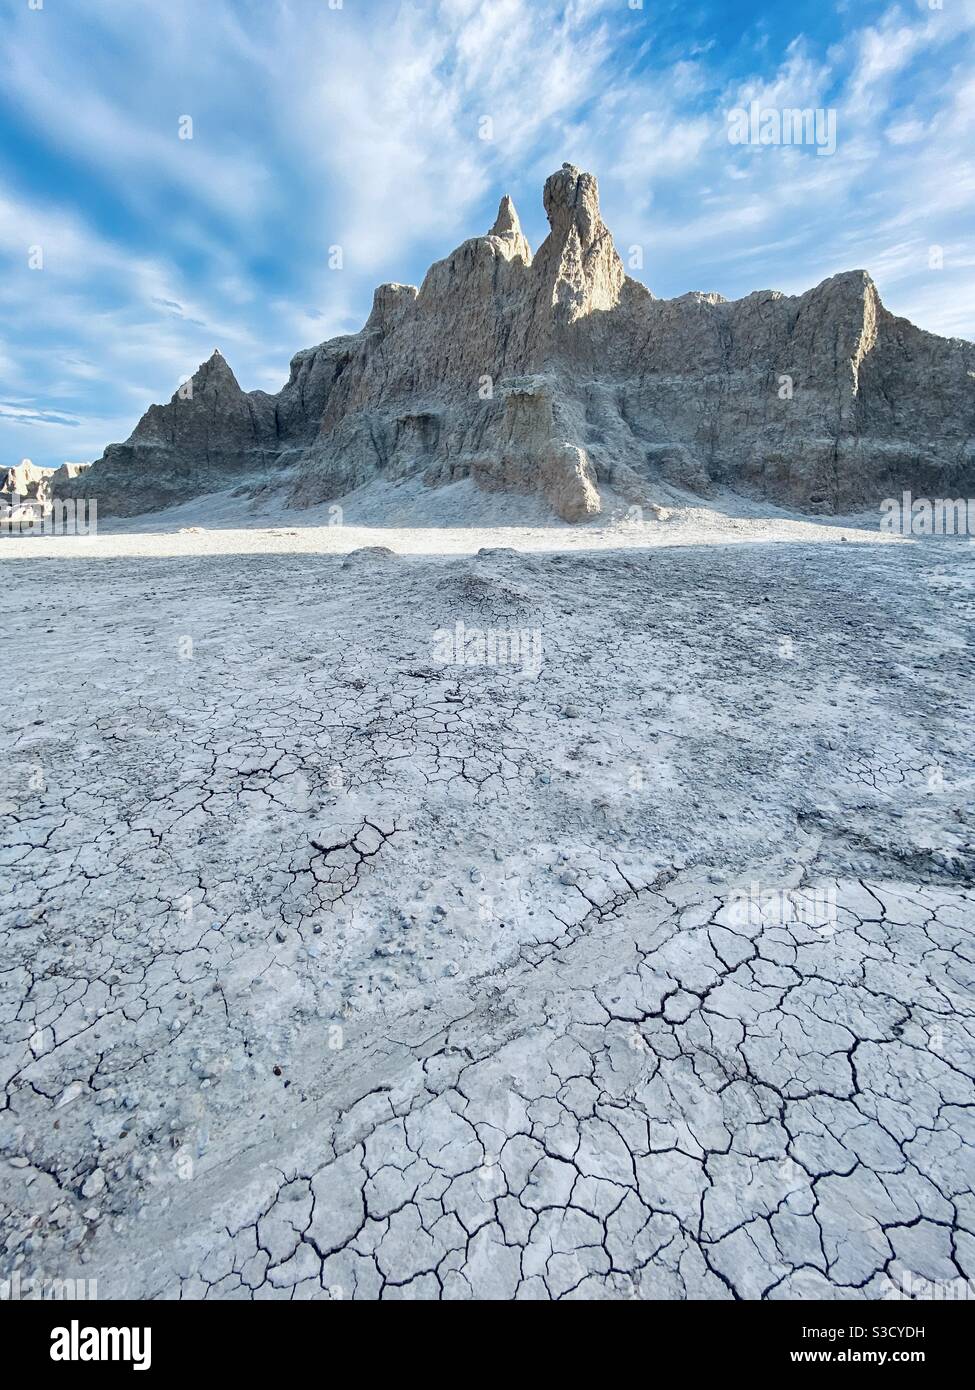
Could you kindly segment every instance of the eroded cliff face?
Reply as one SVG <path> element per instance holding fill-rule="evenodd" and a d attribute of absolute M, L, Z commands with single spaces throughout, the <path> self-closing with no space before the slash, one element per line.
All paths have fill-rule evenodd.
<path fill-rule="evenodd" d="M 141 512 L 231 485 L 281 486 L 298 506 L 333 499 L 374 478 L 420 474 L 432 487 L 470 475 L 481 487 L 543 493 L 559 516 L 575 521 L 599 513 L 601 484 L 638 503 L 650 501 L 661 482 L 705 493 L 716 482 L 740 487 L 799 508 L 825 512 L 872 504 L 899 491 L 969 493 L 975 488 L 975 344 L 930 335 L 887 313 L 867 272 L 839 274 L 799 297 L 762 290 L 732 303 L 710 293 L 660 300 L 626 274 L 600 213 L 596 179 L 566 164 L 544 186 L 550 233 L 533 257 L 510 197 L 503 198 L 495 225 L 429 268 L 422 286 L 382 285 L 363 330 L 297 354 L 281 393 L 243 392 L 218 352 L 166 406 L 151 406 L 126 444 L 112 446 L 84 477 L 65 484 L 61 493 L 97 495 L 101 512 Z"/>

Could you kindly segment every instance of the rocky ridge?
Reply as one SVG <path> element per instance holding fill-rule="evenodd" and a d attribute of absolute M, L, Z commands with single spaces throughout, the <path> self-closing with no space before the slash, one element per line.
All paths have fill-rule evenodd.
<path fill-rule="evenodd" d="M 376 478 L 421 476 L 431 487 L 470 476 L 481 488 L 543 494 L 559 517 L 575 522 L 599 513 L 604 486 L 634 503 L 650 503 L 661 484 L 706 494 L 714 484 L 730 485 L 800 509 L 825 512 L 872 506 L 908 487 L 918 495 L 969 494 L 975 486 L 975 344 L 927 333 L 886 311 L 870 276 L 861 269 L 833 276 L 801 296 L 761 290 L 736 301 L 698 292 L 663 301 L 627 275 L 600 212 L 596 178 L 567 164 L 546 181 L 543 198 L 551 232 L 533 256 L 510 197 L 503 197 L 494 226 L 430 267 L 421 286 L 380 285 L 364 329 L 297 353 L 281 392 L 243 391 L 218 350 L 168 403 L 150 407 L 126 443 L 110 445 L 85 476 L 61 483 L 58 495 L 96 495 L 101 513 L 136 514 L 227 487 L 282 488 L 297 507 L 332 500 Z"/>

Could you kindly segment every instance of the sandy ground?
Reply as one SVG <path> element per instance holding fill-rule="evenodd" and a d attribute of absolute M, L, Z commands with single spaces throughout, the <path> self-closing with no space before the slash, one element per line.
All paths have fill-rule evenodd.
<path fill-rule="evenodd" d="M 539 499 L 508 494 L 487 494 L 464 482 L 432 490 L 413 479 L 394 484 L 372 485 L 338 502 L 297 511 L 282 505 L 279 495 L 251 502 L 228 493 L 191 501 L 161 513 L 129 519 L 101 518 L 94 537 L 2 536 L 1 558 L 63 558 L 68 545 L 72 557 L 99 559 L 152 556 L 340 554 L 380 544 L 402 555 L 473 555 L 482 547 L 510 547 L 521 550 L 586 552 L 596 549 L 643 549 L 677 545 L 782 542 L 841 542 L 900 543 L 899 538 L 880 534 L 878 513 L 810 520 L 726 492 L 704 502 L 689 502 L 688 495 L 657 489 L 667 520 L 659 521 L 651 511 L 632 508 L 604 488 L 604 514 L 585 526 L 561 522 Z"/>
<path fill-rule="evenodd" d="M 403 488 L 346 499 L 341 516 L 257 510 L 228 496 L 101 528 L 95 538 L 3 538 L 6 753 L 0 790 L 0 1218 L 0 1280 L 96 1279 L 101 1297 L 872 1297 L 947 1288 L 975 1275 L 972 1046 L 975 901 L 970 690 L 973 551 L 966 541 L 892 542 L 867 517 L 812 522 L 727 498 L 640 523 L 620 508 L 585 529 L 552 524 L 521 499 L 474 497 L 461 485 L 436 495 Z"/>

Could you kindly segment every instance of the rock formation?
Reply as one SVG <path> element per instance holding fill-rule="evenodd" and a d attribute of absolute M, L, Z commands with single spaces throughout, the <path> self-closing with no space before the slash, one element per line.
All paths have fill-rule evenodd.
<path fill-rule="evenodd" d="M 26 460 L 0 474 L 0 529 L 12 530 L 41 517 L 49 507 L 54 496 L 60 497 L 68 495 L 68 485 L 89 468 L 89 464 L 67 463 L 56 469 L 41 467 Z"/>
<path fill-rule="evenodd" d="M 735 302 L 701 292 L 661 301 L 626 274 L 600 213 L 596 178 L 566 164 L 544 186 L 550 233 L 533 257 L 508 196 L 489 234 L 469 240 L 428 270 L 422 286 L 382 285 L 363 330 L 300 352 L 292 361 L 289 380 L 277 395 L 243 391 L 218 351 L 168 405 L 151 407 L 126 443 L 112 445 L 84 477 L 58 484 L 58 495 L 96 495 L 101 513 L 139 513 L 232 485 L 282 488 L 296 506 L 333 499 L 374 478 L 419 475 L 432 486 L 470 476 L 480 487 L 542 493 L 561 518 L 578 521 L 599 512 L 601 485 L 635 502 L 649 502 L 661 482 L 703 493 L 719 482 L 806 510 L 832 511 L 870 505 L 907 487 L 917 495 L 969 494 L 975 489 L 975 344 L 928 334 L 885 310 L 866 271 L 840 273 L 798 297 L 762 290 Z"/>

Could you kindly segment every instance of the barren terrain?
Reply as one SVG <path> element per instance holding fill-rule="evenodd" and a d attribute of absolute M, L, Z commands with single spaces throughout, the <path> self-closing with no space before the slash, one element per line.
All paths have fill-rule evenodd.
<path fill-rule="evenodd" d="M 5 586 L 3 689 L 6 735 L 0 803 L 0 1277 L 97 1279 L 99 1296 L 246 1298 L 881 1297 L 917 1281 L 975 1278 L 973 1175 L 975 846 L 971 728 L 973 551 L 967 540 L 892 541 L 864 519 L 817 521 L 721 498 L 642 520 L 610 506 L 602 519 L 573 530 L 517 498 L 407 485 L 349 499 L 341 514 L 258 511 L 229 496 L 102 527 L 95 538 L 0 538 Z M 521 634 L 520 658 L 446 664 L 436 644 L 460 622 L 476 634 Z"/>

